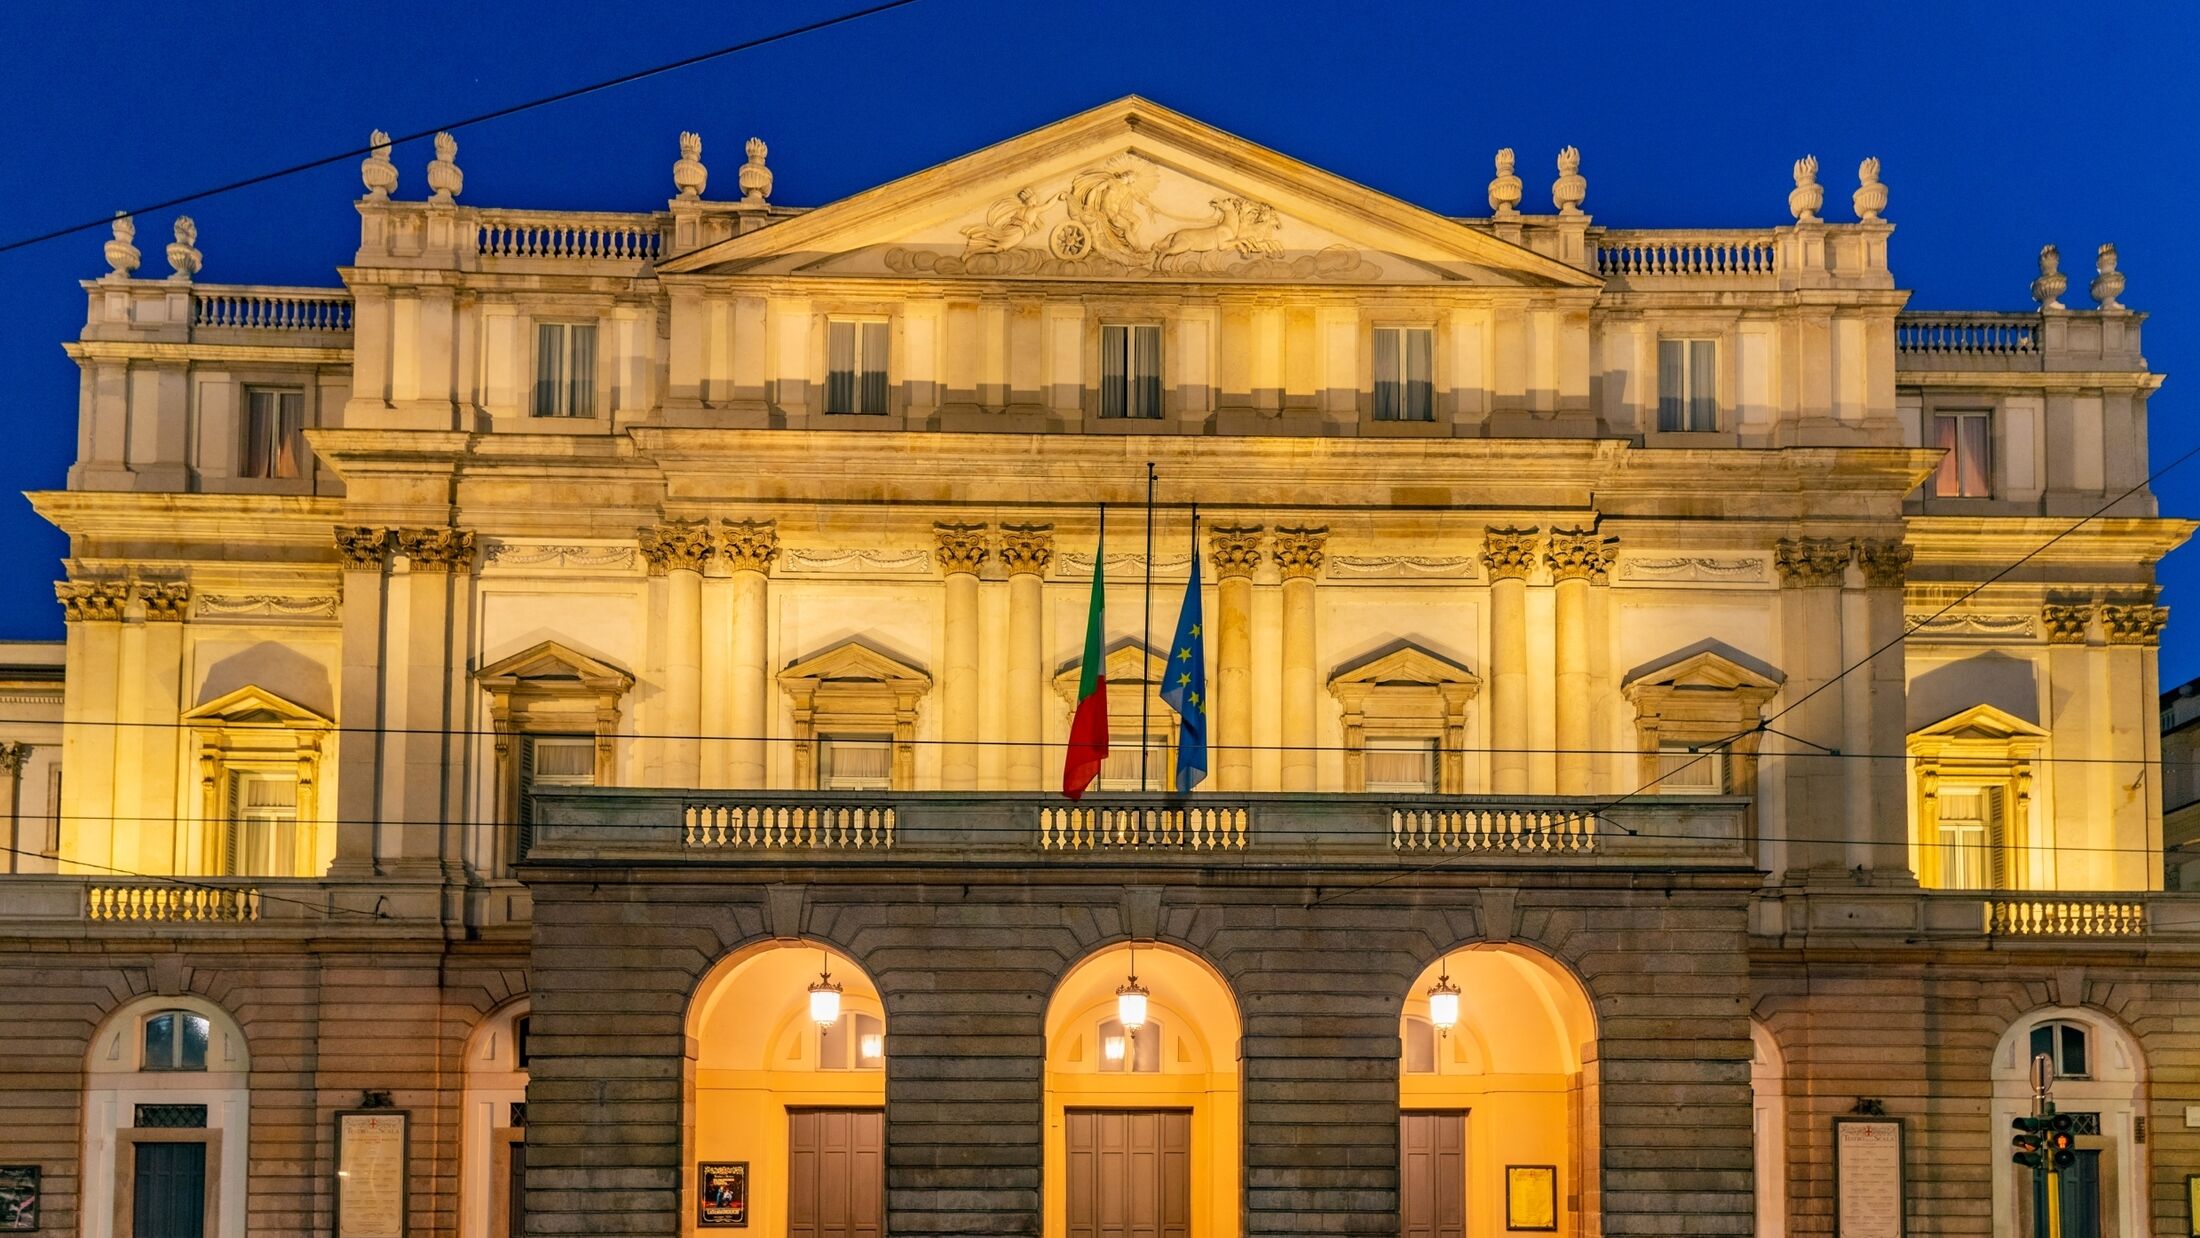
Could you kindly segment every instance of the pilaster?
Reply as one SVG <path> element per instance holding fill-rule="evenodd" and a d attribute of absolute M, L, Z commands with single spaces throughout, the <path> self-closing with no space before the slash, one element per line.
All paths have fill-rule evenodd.
<path fill-rule="evenodd" d="M 943 523 L 935 525 L 937 563 L 944 576 L 943 654 L 942 663 L 942 739 L 941 790 L 972 790 L 978 786 L 980 617 L 979 612 L 979 572 L 991 552 L 986 524 Z"/>
<path fill-rule="evenodd" d="M 717 555 L 728 571 L 730 598 L 730 707 L 726 716 L 731 735 L 728 777 L 734 789 L 761 789 L 766 787 L 769 719 L 769 572 L 780 551 L 775 520 L 723 520 L 718 535 Z"/>
<path fill-rule="evenodd" d="M 1006 704 L 1009 790 L 1042 790 L 1045 776 L 1044 723 L 1045 699 L 1043 581 L 1053 553 L 1053 529 L 1050 524 L 1004 525 L 1001 531 L 1000 559 L 1007 573 L 1008 594 Z"/>
<path fill-rule="evenodd" d="M 1591 791 L 1592 744 L 1590 661 L 1590 595 L 1593 582 L 1605 575 L 1615 551 L 1592 527 L 1553 531 L 1543 553 L 1555 588 L 1555 693 L 1557 794 L 1572 796 L 1586 795 Z"/>
<path fill-rule="evenodd" d="M 1492 752 L 1492 792 L 1501 795 L 1525 795 L 1529 790 L 1529 701 L 1526 599 L 1526 580 L 1543 552 L 1540 530 L 1533 527 L 1491 527 L 1486 529 L 1482 559 L 1491 580 L 1489 625 L 1491 725 L 1485 735 Z"/>
<path fill-rule="evenodd" d="M 1316 583 L 1321 571 L 1328 528 L 1303 526 L 1277 528 L 1273 552 L 1282 577 L 1282 651 L 1283 723 L 1282 790 L 1309 791 L 1317 789 L 1319 732 L 1317 726 L 1319 679 L 1316 663 Z"/>
<path fill-rule="evenodd" d="M 333 877 L 361 878 L 374 876 L 379 809 L 385 602 L 385 577 L 392 531 L 386 528 L 347 526 L 335 529 L 334 539 L 342 564 L 341 636 L 336 751 L 336 853 L 328 874 Z"/>
<path fill-rule="evenodd" d="M 1209 557 L 1217 576 L 1218 618 L 1217 680 L 1215 694 L 1220 700 L 1217 741 L 1217 789 L 1227 791 L 1253 790 L 1252 618 L 1254 574 L 1261 560 L 1264 532 L 1260 526 L 1219 526 L 1210 530 Z"/>
<path fill-rule="evenodd" d="M 1842 689 L 1833 682 L 1844 662 L 1840 596 L 1852 550 L 1848 542 L 1834 538 L 1780 539 L 1775 548 L 1775 564 L 1782 583 L 1781 609 L 1784 665 L 1795 668 L 1784 685 L 1780 742 L 1786 786 L 1784 822 L 1766 822 L 1767 831 L 1788 838 L 1791 869 L 1831 870 L 1844 867 L 1849 854 L 1844 763 L 1828 755 L 1844 742 Z"/>

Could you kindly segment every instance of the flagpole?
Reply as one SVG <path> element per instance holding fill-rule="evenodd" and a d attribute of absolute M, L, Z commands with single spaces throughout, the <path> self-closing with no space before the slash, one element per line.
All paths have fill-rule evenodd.
<path fill-rule="evenodd" d="M 1153 461 L 1147 461 L 1146 538 L 1143 591 L 1144 630 L 1142 641 L 1145 658 L 1151 658 L 1151 598 L 1154 536 L 1153 523 L 1156 469 Z M 1144 792 L 1150 789 L 1148 770 L 1150 758 L 1150 704 L 1153 688 L 1151 684 L 1141 695 L 1140 770 L 1140 791 Z"/>

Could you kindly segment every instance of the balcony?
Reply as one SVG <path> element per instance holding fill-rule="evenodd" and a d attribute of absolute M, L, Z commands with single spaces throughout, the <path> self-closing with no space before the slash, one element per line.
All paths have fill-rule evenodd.
<path fill-rule="evenodd" d="M 1899 372 L 1922 371 L 2072 373 L 2144 371 L 2147 366 L 2140 352 L 2140 330 L 2146 315 L 2122 311 L 2058 310 L 2027 312 L 1968 312 L 1912 311 L 1896 316 L 1896 365 Z"/>

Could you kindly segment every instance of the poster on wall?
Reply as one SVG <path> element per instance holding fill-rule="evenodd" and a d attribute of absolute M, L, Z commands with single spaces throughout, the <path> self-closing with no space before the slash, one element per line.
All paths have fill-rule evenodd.
<path fill-rule="evenodd" d="M 700 1162 L 698 1166 L 698 1227 L 748 1227 L 748 1162 Z"/>
<path fill-rule="evenodd" d="M 335 1186 L 336 1238 L 406 1238 L 409 1111 L 379 1108 L 338 1112 L 336 1118 L 337 1179 Z"/>
<path fill-rule="evenodd" d="M 1903 1238 L 1905 1231 L 1905 1190 L 1903 1166 L 1904 1133 L 1901 1119 L 1878 1117 L 1835 1118 L 1835 1238 Z"/>
<path fill-rule="evenodd" d="M 1506 1167 L 1506 1229 L 1523 1231 L 1555 1231 L 1557 1227 L 1556 1206 L 1556 1168 L 1548 1165 L 1515 1165 Z"/>
<path fill-rule="evenodd" d="M 0 1232 L 31 1232 L 39 1229 L 39 1211 L 41 1166 L 0 1166 Z"/>
<path fill-rule="evenodd" d="M 2200 1175 L 2187 1175 L 2185 1179 L 2187 1201 L 2188 1233 L 2194 1238 L 2200 1238 Z M 0 1205 L 0 1216 L 4 1216 L 4 1205 Z M 6 1170 L 0 1170 L 0 1176 L 4 1176 Z"/>

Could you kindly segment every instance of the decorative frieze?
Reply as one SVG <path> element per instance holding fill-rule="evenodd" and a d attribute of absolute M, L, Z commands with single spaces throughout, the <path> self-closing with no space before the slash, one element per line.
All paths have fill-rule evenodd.
<path fill-rule="evenodd" d="M 392 529 L 364 526 L 338 526 L 334 531 L 334 543 L 342 558 L 344 569 L 348 571 L 381 571 L 387 561 Z"/>
<path fill-rule="evenodd" d="M 2107 640 L 2113 644 L 2158 644 L 2169 615 L 2168 607 L 2148 602 L 2126 604 L 2113 603 L 2101 605 L 2100 612 Z"/>
<path fill-rule="evenodd" d="M 1261 562 L 1264 528 L 1256 526 L 1215 526 L 1209 532 L 1209 555 L 1218 579 L 1252 576 Z"/>
<path fill-rule="evenodd" d="M 1767 560 L 1761 556 L 1726 558 L 1704 556 L 1674 555 L 1670 556 L 1629 556 L 1619 559 L 1616 574 L 1621 582 L 1717 584 L 1740 585 L 1763 584 L 1767 579 Z"/>
<path fill-rule="evenodd" d="M 1326 568 L 1332 578 L 1389 579 L 1420 580 L 1428 579 L 1471 580 L 1479 576 L 1474 559 L 1467 556 L 1416 556 L 1412 555 L 1344 556 L 1327 557 Z"/>
<path fill-rule="evenodd" d="M 198 596 L 195 611 L 196 618 L 245 618 L 308 619 L 333 617 L 338 613 L 339 599 L 336 595 L 297 596 L 265 594 L 249 595 L 202 594 Z"/>
<path fill-rule="evenodd" d="M 1532 573 L 1540 556 L 1541 545 L 1540 530 L 1533 527 L 1488 527 L 1485 532 L 1482 560 L 1492 580 L 1524 579 Z"/>
<path fill-rule="evenodd" d="M 1315 578 L 1320 574 L 1324 558 L 1324 549 L 1328 532 L 1326 527 L 1302 526 L 1276 530 L 1275 558 L 1284 579 Z"/>
<path fill-rule="evenodd" d="M 2042 606 L 2041 617 L 2047 640 L 2051 643 L 2082 643 L 2086 640 L 2093 608 L 2087 603 L 2051 602 Z"/>
<path fill-rule="evenodd" d="M 779 552 L 775 520 L 722 520 L 715 549 L 730 570 L 768 573 Z"/>
<path fill-rule="evenodd" d="M 137 598 L 144 607 L 146 620 L 153 622 L 180 622 L 185 618 L 189 605 L 189 589 L 183 581 L 169 582 L 140 582 L 134 589 Z"/>
<path fill-rule="evenodd" d="M 871 575 L 926 576 L 930 574 L 931 554 L 923 549 L 913 548 L 898 550 L 787 548 L 778 566 L 784 575 L 821 575 L 843 573 Z"/>
<path fill-rule="evenodd" d="M 399 528 L 396 532 L 396 551 L 408 559 L 412 571 L 434 573 L 462 573 L 470 571 L 473 563 L 475 535 L 469 530 L 446 527 Z"/>
<path fill-rule="evenodd" d="M 1003 525 L 1000 555 L 1003 564 L 1009 574 L 1044 574 L 1053 557 L 1053 526 L 1035 524 L 1031 525 Z"/>
<path fill-rule="evenodd" d="M 67 622 L 120 620 L 128 595 L 127 588 L 121 581 L 103 580 L 73 580 L 55 582 L 56 599 L 63 605 Z"/>
<path fill-rule="evenodd" d="M 2035 636 L 2037 629 L 2035 617 L 2029 614 L 2011 613 L 1950 612 L 1912 621 L 1912 631 L 1918 634 L 1936 637 L 1956 637 L 1971 636 L 1999 639 L 2029 639 Z"/>
<path fill-rule="evenodd" d="M 712 538 L 707 522 L 699 519 L 669 521 L 640 529 L 638 533 L 639 550 L 648 563 L 648 574 L 655 576 L 678 570 L 700 572 L 712 550 Z"/>
<path fill-rule="evenodd" d="M 1833 587 L 1842 583 L 1852 551 L 1851 545 L 1844 540 L 1823 538 L 1780 539 L 1775 548 L 1775 564 L 1784 584 L 1790 587 Z"/>
<path fill-rule="evenodd" d="M 511 567 L 547 567 L 593 569 L 630 569 L 636 564 L 637 552 L 633 546 L 615 546 L 494 542 L 490 543 L 484 553 L 484 565 Z"/>
<path fill-rule="evenodd" d="M 1874 588 L 1899 588 L 1905 583 L 1907 567 L 1914 557 L 1914 549 L 1897 539 L 1857 539 L 1852 542 L 1853 555 L 1864 576 L 1867 586 Z"/>
<path fill-rule="evenodd" d="M 1614 538 L 1601 536 L 1592 529 L 1577 528 L 1569 530 L 1554 529 L 1544 549 L 1544 557 L 1554 581 L 1588 579 L 1600 583 L 1604 581 L 1616 555 Z"/>
<path fill-rule="evenodd" d="M 985 524 L 939 523 L 934 526 L 937 543 L 935 557 L 942 574 L 978 573 L 991 550 L 987 537 L 988 528 Z"/>

